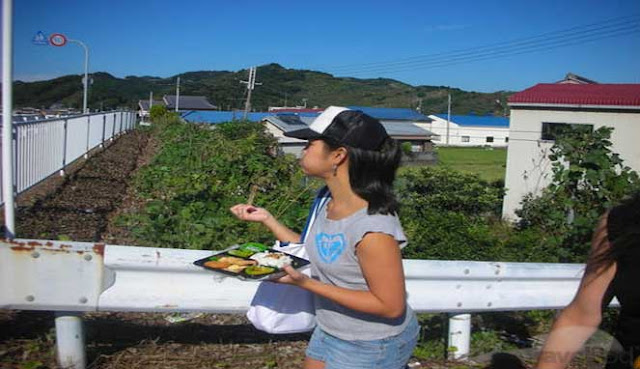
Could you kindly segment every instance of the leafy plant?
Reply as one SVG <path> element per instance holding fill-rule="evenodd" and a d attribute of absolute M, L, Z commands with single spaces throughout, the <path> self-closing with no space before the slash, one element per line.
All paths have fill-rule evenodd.
<path fill-rule="evenodd" d="M 128 225 L 141 244 L 168 247 L 203 249 L 218 249 L 246 241 L 273 242 L 271 234 L 259 224 L 239 221 L 227 210 L 235 204 L 247 201 L 252 187 L 258 188 L 255 200 L 256 205 L 266 207 L 284 223 L 297 230 L 303 226 L 314 193 L 312 185 L 308 185 L 293 156 L 275 156 L 277 142 L 261 125 L 247 122 L 223 123 L 212 129 L 208 126 L 181 123 L 176 117 L 165 117 L 158 120 L 157 136 L 163 147 L 150 165 L 140 172 L 134 181 L 137 192 L 147 202 L 142 212 L 128 215 L 120 219 L 120 223 Z"/>
<path fill-rule="evenodd" d="M 579 126 L 567 126 L 559 136 L 551 149 L 549 158 L 552 162 L 552 183 L 537 197 L 530 194 L 523 199 L 522 208 L 515 212 L 521 219 L 518 226 L 523 230 L 535 228 L 548 236 L 559 250 L 559 260 L 566 262 L 583 262 L 587 256 L 592 232 L 600 215 L 607 209 L 619 201 L 626 195 L 640 188 L 640 182 L 638 174 L 625 165 L 619 155 L 611 150 L 612 143 L 609 139 L 613 128 L 609 127 L 601 127 L 592 132 Z"/>

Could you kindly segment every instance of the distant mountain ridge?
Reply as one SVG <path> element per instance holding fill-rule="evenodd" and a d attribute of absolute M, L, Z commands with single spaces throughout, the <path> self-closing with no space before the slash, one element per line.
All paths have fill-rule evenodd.
<path fill-rule="evenodd" d="M 346 77 L 335 77 L 327 73 L 308 70 L 287 69 L 277 64 L 269 64 L 258 67 L 256 80 L 262 84 L 255 87 L 252 96 L 252 109 L 258 111 L 266 111 L 269 106 L 303 105 L 305 100 L 308 107 L 325 107 L 331 105 L 355 105 L 376 107 L 419 108 L 426 114 L 447 112 L 447 93 L 452 94 L 452 114 L 506 115 L 506 99 L 514 92 L 502 91 L 491 93 L 470 92 L 446 86 L 412 86 L 396 80 L 383 78 L 371 79 L 361 79 Z M 180 95 L 205 95 L 210 102 L 224 110 L 243 109 L 246 96 L 246 86 L 239 81 L 248 79 L 248 70 L 234 71 L 199 71 L 189 72 L 166 78 L 147 76 L 130 76 L 118 78 L 104 72 L 97 72 L 90 75 L 93 82 L 89 90 L 89 108 L 94 109 L 109 109 L 121 107 L 137 108 L 137 100 L 148 99 L 152 90 L 155 99 L 175 94 L 176 76 L 181 78 Z M 47 108 L 56 103 L 77 108 L 81 106 L 83 92 L 80 75 L 69 75 L 45 81 L 29 82 L 14 81 L 14 101 L 17 107 Z"/>

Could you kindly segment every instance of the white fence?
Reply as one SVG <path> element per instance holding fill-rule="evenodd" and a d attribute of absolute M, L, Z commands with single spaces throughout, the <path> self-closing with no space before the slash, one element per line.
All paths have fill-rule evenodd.
<path fill-rule="evenodd" d="M 18 194 L 30 188 L 56 172 L 61 171 L 69 164 L 121 133 L 134 128 L 136 120 L 135 112 L 116 111 L 116 112 L 101 113 L 27 122 L 13 123 L 14 181 L 14 192 Z M 2 190 L 0 186 L 0 204 L 2 200 Z M 0 174 L 0 184 L 3 178 Z M 0 149 L 0 161 L 2 154 Z"/>
<path fill-rule="evenodd" d="M 211 251 L 109 245 L 89 243 L 30 240 L 0 241 L 0 309 L 50 310 L 63 311 L 116 311 L 241 313 L 248 309 L 258 283 L 221 276 L 193 265 L 193 261 L 211 255 Z M 418 312 L 444 312 L 460 314 L 469 312 L 550 309 L 562 308 L 568 304 L 576 292 L 584 268 L 583 264 L 518 263 L 451 261 L 403 260 L 409 304 Z M 63 313 L 56 320 L 59 358 L 69 357 L 67 362 L 83 368 L 84 343 L 78 331 L 82 328 L 80 318 L 75 314 Z M 450 343 L 457 340 L 456 347 L 468 347 L 469 320 L 463 317 L 462 334 L 455 338 L 456 332 L 450 333 Z"/>

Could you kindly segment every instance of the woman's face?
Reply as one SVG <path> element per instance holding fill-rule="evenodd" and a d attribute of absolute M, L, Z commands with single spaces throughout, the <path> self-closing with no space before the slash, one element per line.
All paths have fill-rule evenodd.
<path fill-rule="evenodd" d="M 310 140 L 303 150 L 302 155 L 299 162 L 302 169 L 305 174 L 323 178 L 333 172 L 333 164 L 331 160 L 331 152 L 323 140 Z"/>

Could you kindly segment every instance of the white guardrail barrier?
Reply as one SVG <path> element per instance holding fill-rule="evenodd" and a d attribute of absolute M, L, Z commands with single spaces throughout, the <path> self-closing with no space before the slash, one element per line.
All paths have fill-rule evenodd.
<path fill-rule="evenodd" d="M 65 167 L 69 164 L 83 156 L 96 147 L 101 146 L 107 141 L 126 131 L 134 129 L 136 121 L 136 112 L 116 111 L 25 122 L 17 122 L 13 124 L 14 176 L 14 188 L 17 195 L 57 172 L 63 173 Z M 0 188 L 0 204 L 2 201 L 2 188 Z M 0 161 L 2 155 L 0 149 Z M 0 184 L 2 178 L 0 173 Z"/>
<path fill-rule="evenodd" d="M 193 265 L 193 261 L 211 255 L 213 251 L 123 246 L 88 243 L 15 239 L 0 241 L 0 309 L 49 310 L 58 311 L 56 320 L 58 356 L 62 366 L 84 368 L 84 346 L 81 316 L 76 312 L 101 311 L 184 312 L 239 313 L 246 312 L 259 283 L 221 276 Z M 470 312 L 558 309 L 567 305 L 574 296 L 584 269 L 582 264 L 515 263 L 494 262 L 403 260 L 409 304 L 418 312 L 441 312 L 454 313 L 450 323 L 449 345 L 456 346 L 457 358 L 467 355 L 470 339 Z"/>

